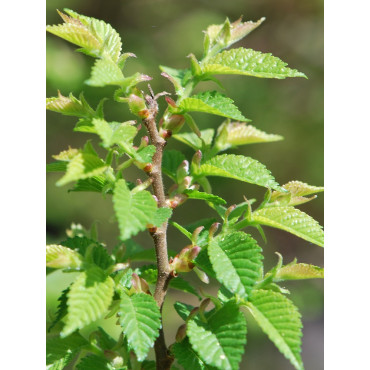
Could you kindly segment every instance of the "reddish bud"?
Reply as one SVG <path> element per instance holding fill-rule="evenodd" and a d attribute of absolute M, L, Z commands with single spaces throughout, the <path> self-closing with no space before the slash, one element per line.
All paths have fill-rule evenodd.
<path fill-rule="evenodd" d="M 174 100 L 167 96 L 165 96 L 165 99 L 167 103 L 171 106 L 175 108 L 177 108 L 177 106 Z"/>
<path fill-rule="evenodd" d="M 197 315 L 199 311 L 199 307 L 196 307 L 192 309 L 189 314 L 186 320 L 186 322 L 187 322 L 192 319 Z"/>
<path fill-rule="evenodd" d="M 144 166 L 143 170 L 144 172 L 149 173 L 151 172 L 153 167 L 152 163 L 148 163 Z"/>
<path fill-rule="evenodd" d="M 138 112 L 137 111 L 137 115 L 141 118 L 145 118 L 149 117 L 150 113 L 149 110 L 145 109 L 142 110 Z"/>
<path fill-rule="evenodd" d="M 231 206 L 226 210 L 225 215 L 225 219 L 227 219 L 232 211 L 236 208 L 236 205 L 235 204 Z"/>
<path fill-rule="evenodd" d="M 132 276 L 132 281 L 131 279 L 132 286 L 131 290 L 137 292 L 137 293 L 142 292 L 147 294 L 151 294 L 150 292 L 148 283 L 143 279 L 140 277 L 135 273 L 133 273 Z"/>
<path fill-rule="evenodd" d="M 202 159 L 202 153 L 199 149 L 198 152 L 197 150 L 193 156 L 192 160 L 192 164 L 193 163 L 199 167 Z"/>
<path fill-rule="evenodd" d="M 192 240 L 193 244 L 196 244 L 197 240 L 199 236 L 199 235 L 204 228 L 204 226 L 199 226 L 201 227 L 196 228 L 193 233 L 192 236 Z"/>
<path fill-rule="evenodd" d="M 176 132 L 180 130 L 185 122 L 185 120 L 184 116 L 180 115 L 170 115 L 169 117 L 167 114 L 164 118 L 163 125 L 162 127 L 165 129 L 170 130 L 174 132 Z"/>

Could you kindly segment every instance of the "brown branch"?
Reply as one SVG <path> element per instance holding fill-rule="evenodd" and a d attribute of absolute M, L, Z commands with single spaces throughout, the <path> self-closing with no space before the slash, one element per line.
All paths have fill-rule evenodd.
<path fill-rule="evenodd" d="M 155 147 L 156 151 L 152 160 L 152 167 L 149 175 L 152 180 L 152 184 L 154 195 L 158 198 L 158 207 L 166 207 L 166 201 L 162 176 L 162 160 L 163 152 L 166 142 L 159 134 L 156 123 L 156 116 L 158 112 L 158 104 L 151 90 L 152 96 L 146 96 L 146 100 L 149 114 L 143 121 L 148 131 L 151 142 Z M 167 291 L 169 282 L 171 278 L 168 259 L 167 242 L 167 221 L 161 226 L 151 233 L 155 245 L 158 273 L 157 281 L 154 296 L 162 314 L 162 307 Z M 156 365 L 158 370 L 169 370 L 173 361 L 173 357 L 169 356 L 164 336 L 163 328 L 163 324 L 154 346 L 156 357 Z"/>

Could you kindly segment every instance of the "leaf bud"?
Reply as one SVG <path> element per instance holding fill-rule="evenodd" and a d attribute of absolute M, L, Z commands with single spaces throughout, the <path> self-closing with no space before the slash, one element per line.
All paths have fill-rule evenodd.
<path fill-rule="evenodd" d="M 189 162 L 186 160 L 185 160 L 178 166 L 176 174 L 178 184 L 179 182 L 180 184 L 189 173 Z"/>
<path fill-rule="evenodd" d="M 178 328 L 175 339 L 176 339 L 176 342 L 181 342 L 186 336 L 187 325 L 185 323 Z"/>
<path fill-rule="evenodd" d="M 134 114 L 142 118 L 146 118 L 149 114 L 149 110 L 148 112 L 144 99 L 134 94 L 130 94 L 127 101 L 129 106 L 130 111 Z"/>
<path fill-rule="evenodd" d="M 206 284 L 209 284 L 209 278 L 207 274 L 203 271 L 197 267 L 195 265 L 194 269 L 193 269 L 196 274 L 201 281 Z"/>
<path fill-rule="evenodd" d="M 139 293 L 142 292 L 147 294 L 151 294 L 150 292 L 148 283 L 142 278 L 140 277 L 135 273 L 133 273 L 132 276 L 132 281 L 131 279 L 132 286 L 131 291 Z"/>
<path fill-rule="evenodd" d="M 209 230 L 209 238 L 212 239 L 213 237 L 213 236 L 218 229 L 220 225 L 220 223 L 218 222 L 216 222 L 212 224 Z"/>
<path fill-rule="evenodd" d="M 162 128 L 167 130 L 171 130 L 174 133 L 178 132 L 182 127 L 185 122 L 185 117 L 182 115 L 178 115 L 176 114 L 172 115 L 166 114 L 163 121 Z"/>
<path fill-rule="evenodd" d="M 187 322 L 192 319 L 197 315 L 199 311 L 199 307 L 194 307 L 190 312 L 186 320 L 186 322 Z"/>
<path fill-rule="evenodd" d="M 192 243 L 195 245 L 199 236 L 199 235 L 204 228 L 204 226 L 199 226 L 199 227 L 195 229 L 192 235 Z"/>
<path fill-rule="evenodd" d="M 171 98 L 167 96 L 165 96 L 165 99 L 167 103 L 171 106 L 175 108 L 177 108 L 177 106 L 174 100 Z"/>
<path fill-rule="evenodd" d="M 236 207 L 235 203 L 234 205 L 232 205 L 226 210 L 225 215 L 225 219 L 227 219 L 231 213 Z"/>
<path fill-rule="evenodd" d="M 201 162 L 202 158 L 202 153 L 199 149 L 198 152 L 197 150 L 193 156 L 192 161 L 193 165 L 194 164 L 198 167 L 200 167 Z"/>

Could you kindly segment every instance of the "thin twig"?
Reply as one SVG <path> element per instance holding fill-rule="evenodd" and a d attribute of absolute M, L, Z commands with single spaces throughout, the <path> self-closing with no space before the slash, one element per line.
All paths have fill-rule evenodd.
<path fill-rule="evenodd" d="M 166 207 L 166 201 L 162 176 L 162 160 L 163 152 L 166 142 L 159 134 L 156 123 L 156 116 L 158 112 L 158 105 L 156 99 L 159 95 L 155 96 L 149 85 L 151 96 L 146 95 L 146 99 L 149 115 L 143 121 L 148 131 L 151 142 L 155 147 L 156 151 L 152 160 L 152 168 L 149 175 L 152 180 L 152 185 L 154 194 L 158 200 L 158 207 Z M 167 291 L 169 282 L 171 278 L 168 259 L 167 242 L 167 221 L 161 226 L 151 233 L 155 245 L 158 273 L 157 281 L 155 290 L 154 297 L 162 313 L 162 307 Z M 159 335 L 154 345 L 157 365 L 157 369 L 164 370 L 170 369 L 173 359 L 169 356 L 164 336 L 163 327 L 163 323 Z"/>

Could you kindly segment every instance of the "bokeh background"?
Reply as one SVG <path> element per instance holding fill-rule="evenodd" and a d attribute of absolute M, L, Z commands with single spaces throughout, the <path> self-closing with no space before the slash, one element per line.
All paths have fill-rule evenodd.
<path fill-rule="evenodd" d="M 233 21 L 243 15 L 245 20 L 256 20 L 266 16 L 266 21 L 245 39 L 234 45 L 272 53 L 307 75 L 309 79 L 275 80 L 236 76 L 220 76 L 227 92 L 245 116 L 253 120 L 252 124 L 266 132 L 284 135 L 285 141 L 245 146 L 231 152 L 250 156 L 264 163 L 281 185 L 293 179 L 319 186 L 323 185 L 323 1 L 271 0 L 230 1 L 212 0 L 47 0 L 47 24 L 62 23 L 55 9 L 70 8 L 80 13 L 102 19 L 109 23 L 121 34 L 124 51 L 135 52 L 137 59 L 128 60 L 126 73 L 142 72 L 153 77 L 151 84 L 155 92 L 165 90 L 173 93 L 171 85 L 160 75 L 159 64 L 179 68 L 186 68 L 189 62 L 186 56 L 192 51 L 199 59 L 202 54 L 203 31 L 210 24 L 222 23 L 226 16 Z M 56 243 L 64 239 L 71 222 L 79 223 L 89 228 L 97 220 L 100 239 L 110 248 L 118 243 L 118 228 L 113 216 L 111 200 L 98 194 L 68 192 L 68 186 L 59 188 L 54 185 L 60 175 L 47 174 L 47 243 Z M 112 96 L 114 88 L 92 88 L 82 83 L 88 78 L 93 59 L 74 51 L 74 46 L 52 35 L 47 35 L 47 96 L 56 96 L 58 88 L 64 96 L 71 92 L 77 95 L 83 90 L 87 100 L 94 107 L 103 96 Z M 291 290 L 290 297 L 302 312 L 304 328 L 302 356 L 307 370 L 323 370 L 323 282 L 315 280 L 285 283 L 285 287 Z M 323 266 L 323 249 L 284 232 L 266 227 L 267 245 L 255 231 L 250 231 L 264 248 L 266 270 L 277 262 L 276 251 L 282 254 L 286 263 L 297 257 L 299 261 Z M 293 368 L 248 316 L 248 344 L 240 368 L 250 370 L 282 370 Z M 47 111 L 47 159 L 70 146 L 81 148 L 87 139 L 94 139 L 92 135 L 73 133 L 75 119 Z M 243 195 L 262 200 L 265 189 L 228 179 L 211 178 L 214 192 L 227 200 L 229 205 L 243 201 Z M 59 294 L 74 278 L 73 274 L 54 272 L 47 276 L 47 302 L 48 322 L 55 311 Z M 165 304 L 164 326 L 168 344 L 173 342 L 176 329 L 182 322 L 171 307 L 176 300 L 196 304 L 192 298 L 172 291 Z M 175 212 L 173 220 L 185 224 L 193 222 L 200 218 L 215 217 L 214 212 L 200 201 L 189 201 Z M 124 121 L 132 118 L 126 107 L 111 100 L 105 104 L 106 119 Z M 299 207 L 323 224 L 323 194 L 318 199 Z M 180 250 L 188 243 L 179 232 L 170 226 L 168 243 L 173 250 Z M 194 115 L 200 128 L 217 127 L 222 121 L 213 115 L 199 114 Z M 188 147 L 171 140 L 167 147 L 182 150 L 190 160 L 193 153 Z M 151 239 L 143 233 L 134 239 L 147 248 L 151 248 Z M 216 292 L 217 285 L 208 286 L 193 279 L 207 292 Z M 119 333 L 112 321 L 106 328 L 113 336 Z M 199 89 L 219 89 L 215 84 L 201 84 Z M 137 171 L 125 172 L 133 181 L 137 176 Z M 86 335 L 91 327 L 85 330 Z"/>

